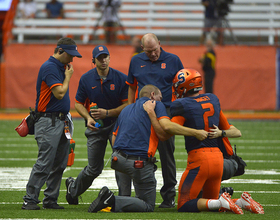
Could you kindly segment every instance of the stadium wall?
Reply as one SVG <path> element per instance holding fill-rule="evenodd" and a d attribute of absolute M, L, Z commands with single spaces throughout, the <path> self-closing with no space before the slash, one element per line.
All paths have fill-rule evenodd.
<path fill-rule="evenodd" d="M 222 109 L 227 110 L 273 110 L 277 109 L 276 72 L 277 74 L 276 55 L 276 48 L 269 46 L 216 46 L 216 53 L 217 54 L 216 77 L 214 83 L 214 92 L 220 99 Z M 6 47 L 5 56 L 5 68 L 1 78 L 5 80 L 2 85 L 5 89 L 1 96 L 2 104 L 2 108 L 23 108 L 34 107 L 36 95 L 36 81 L 38 72 L 40 67 L 53 53 L 55 45 L 47 45 L 11 44 Z M 74 109 L 74 102 L 79 80 L 82 74 L 95 67 L 91 62 L 91 53 L 95 45 L 82 45 L 77 48 L 84 58 L 73 58 L 74 73 L 71 79 L 70 88 L 71 108 Z M 161 45 L 164 50 L 178 55 L 182 61 L 185 68 L 193 68 L 198 70 L 203 73 L 200 65 L 198 62 L 199 57 L 204 53 L 205 48 L 202 46 L 173 46 Z M 127 74 L 130 60 L 133 50 L 131 46 L 108 45 L 111 57 L 111 61 L 110 66 Z"/>
<path fill-rule="evenodd" d="M 280 107 L 280 90 L 279 92 L 280 88 L 280 48 L 277 48 L 276 63 L 276 107 L 279 111 Z"/>

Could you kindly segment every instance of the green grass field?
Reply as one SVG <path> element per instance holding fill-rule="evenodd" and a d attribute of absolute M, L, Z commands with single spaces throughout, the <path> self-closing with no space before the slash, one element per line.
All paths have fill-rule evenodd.
<path fill-rule="evenodd" d="M 65 210 L 46 210 L 30 211 L 22 210 L 21 207 L 23 202 L 22 198 L 25 194 L 25 186 L 28 180 L 31 169 L 37 158 L 37 146 L 33 136 L 20 137 L 14 129 L 21 121 L 12 121 L 0 120 L 0 200 L 0 220 L 5 219 L 193 219 L 197 220 L 202 219 L 213 219 L 217 220 L 222 219 L 279 219 L 280 211 L 280 126 L 280 121 L 242 120 L 231 120 L 229 121 L 242 131 L 242 137 L 237 139 L 230 139 L 231 143 L 237 145 L 237 152 L 247 163 L 246 172 L 243 176 L 235 177 L 230 180 L 222 182 L 222 186 L 230 186 L 234 188 L 233 198 L 239 198 L 243 191 L 248 191 L 254 199 L 263 205 L 265 211 L 265 215 L 257 215 L 245 211 L 243 216 L 237 215 L 230 213 L 205 212 L 199 213 L 178 213 L 176 208 L 168 209 L 159 209 L 158 206 L 162 201 L 159 191 L 162 184 L 160 166 L 160 162 L 157 163 L 159 170 L 155 173 L 158 181 L 156 207 L 154 213 L 106 213 L 102 212 L 94 213 L 88 213 L 87 211 L 90 204 L 96 197 L 102 186 L 106 185 L 113 191 L 117 193 L 117 187 L 115 181 L 113 172 L 108 161 L 111 153 L 111 149 L 108 145 L 104 160 L 106 165 L 104 171 L 93 183 L 89 190 L 83 194 L 78 206 L 70 206 L 66 201 L 65 196 L 66 192 L 65 179 L 70 176 L 75 178 L 78 174 L 87 164 L 87 160 L 86 139 L 84 135 L 85 128 L 83 120 L 75 119 L 74 122 L 75 126 L 74 137 L 76 144 L 74 165 L 66 169 L 64 173 L 58 203 L 64 206 Z M 175 155 L 177 167 L 177 179 L 179 183 L 181 175 L 185 168 L 187 159 L 187 154 L 184 148 L 184 142 L 183 137 L 176 136 L 176 148 Z M 44 186 L 38 198 L 42 201 Z M 38 204 L 42 208 L 42 203 Z"/>

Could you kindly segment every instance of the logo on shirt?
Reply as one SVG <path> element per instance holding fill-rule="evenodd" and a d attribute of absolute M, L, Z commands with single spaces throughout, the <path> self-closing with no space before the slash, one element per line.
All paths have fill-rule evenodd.
<path fill-rule="evenodd" d="M 113 90 L 111 91 L 115 90 L 115 85 L 113 84 L 110 85 L 110 90 Z"/>
<path fill-rule="evenodd" d="M 185 76 L 183 72 L 180 72 L 177 76 L 177 77 L 179 84 L 181 84 L 185 82 L 186 81 Z"/>
<path fill-rule="evenodd" d="M 94 87 L 91 88 L 94 89 L 98 86 L 94 86 Z"/>
<path fill-rule="evenodd" d="M 166 69 L 166 63 L 162 63 L 161 66 L 162 69 Z"/>
<path fill-rule="evenodd" d="M 147 65 L 141 65 L 140 67 L 142 68 L 146 66 Z"/>

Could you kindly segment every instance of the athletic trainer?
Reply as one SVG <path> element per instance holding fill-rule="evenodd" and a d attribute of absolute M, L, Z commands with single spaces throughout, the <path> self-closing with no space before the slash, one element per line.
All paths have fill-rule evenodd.
<path fill-rule="evenodd" d="M 88 164 L 79 174 L 75 180 L 71 177 L 67 178 L 66 183 L 67 190 L 66 199 L 69 204 L 76 205 L 78 204 L 78 196 L 85 192 L 91 185 L 95 178 L 97 178 L 101 173 L 104 167 L 104 157 L 108 140 L 111 144 L 113 129 L 118 116 L 122 110 L 127 105 L 128 91 L 128 85 L 125 83 L 128 76 L 117 70 L 109 67 L 110 59 L 110 55 L 106 46 L 102 45 L 97 45 L 92 52 L 92 61 L 97 67 L 90 70 L 81 77 L 76 95 L 76 100 L 75 107 L 78 113 L 85 119 L 87 128 L 85 132 L 87 139 Z M 98 119 L 103 120 L 103 127 L 97 128 L 95 125 Z M 90 110 L 89 105 L 92 103 L 97 103 L 98 109 Z"/>
<path fill-rule="evenodd" d="M 36 88 L 37 92 L 36 105 L 35 110 L 37 116 L 35 126 L 35 137 L 38 147 L 38 158 L 32 169 L 29 180 L 26 187 L 26 194 L 23 198 L 24 202 L 22 208 L 26 210 L 38 210 L 41 208 L 36 204 L 40 203 L 38 198 L 41 189 L 45 183 L 47 188 L 44 191 L 43 208 L 50 209 L 65 209 L 57 204 L 63 172 L 67 165 L 69 150 L 71 136 L 70 132 L 72 129 L 69 114 L 70 107 L 69 88 L 70 79 L 74 71 L 72 64 L 73 57 L 82 57 L 78 51 L 76 43 L 71 38 L 62 38 L 58 40 L 54 53 L 41 67 L 38 75 Z"/>
<path fill-rule="evenodd" d="M 166 108 L 167 113 L 169 114 L 169 110 L 171 103 L 175 98 L 172 94 L 172 80 L 178 71 L 184 67 L 180 59 L 177 55 L 169 53 L 163 50 L 157 36 L 151 33 L 143 35 L 141 42 L 142 48 L 144 52 L 132 57 L 129 69 L 127 84 L 129 85 L 128 100 L 129 104 L 133 103 L 138 96 L 139 92 L 145 85 L 150 84 L 157 86 L 162 91 L 162 102 Z M 159 207 L 160 208 L 171 208 L 175 206 L 175 200 L 176 192 L 175 187 L 177 183 L 176 176 L 176 166 L 174 156 L 174 152 L 175 148 L 174 143 L 174 137 L 171 138 L 163 142 L 159 141 L 158 149 L 160 157 L 163 181 L 163 185 L 160 191 L 163 200 Z M 126 180 L 117 184 L 121 193 L 120 195 L 130 195 L 130 181 Z"/>
<path fill-rule="evenodd" d="M 194 136 L 200 140 L 202 140 L 206 138 L 208 134 L 206 131 L 187 128 L 171 122 L 168 116 L 164 105 L 160 100 L 162 99 L 162 95 L 159 89 L 153 85 L 147 85 L 142 88 L 139 95 L 140 98 L 134 103 L 124 108 L 120 114 L 114 129 L 113 138 L 113 147 L 114 151 L 111 158 L 111 166 L 112 168 L 129 176 L 133 181 L 136 197 L 122 196 L 116 196 L 105 186 L 101 189 L 97 198 L 93 201 L 88 210 L 90 212 L 96 212 L 109 206 L 112 207 L 111 212 L 150 212 L 154 211 L 156 196 L 156 183 L 155 174 L 156 168 L 155 164 L 156 160 L 154 156 L 157 149 L 159 139 L 154 130 L 148 115 L 145 111 L 143 105 L 146 101 L 151 100 L 157 103 L 155 109 L 155 115 L 166 127 L 172 134 L 177 134 L 190 136 Z"/>

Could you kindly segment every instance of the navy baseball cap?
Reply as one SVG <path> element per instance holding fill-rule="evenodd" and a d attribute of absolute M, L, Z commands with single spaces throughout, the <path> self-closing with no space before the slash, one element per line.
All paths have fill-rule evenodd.
<path fill-rule="evenodd" d="M 93 58 L 97 58 L 98 56 L 102 54 L 106 54 L 109 55 L 109 52 L 106 46 L 102 45 L 99 45 L 97 46 L 93 49 L 92 54 Z"/>
<path fill-rule="evenodd" d="M 67 53 L 72 56 L 78 57 L 80 58 L 82 57 L 80 53 L 79 53 L 77 49 L 77 45 L 66 45 L 60 44 L 62 45 L 57 45 L 57 48 L 61 48 Z"/>

